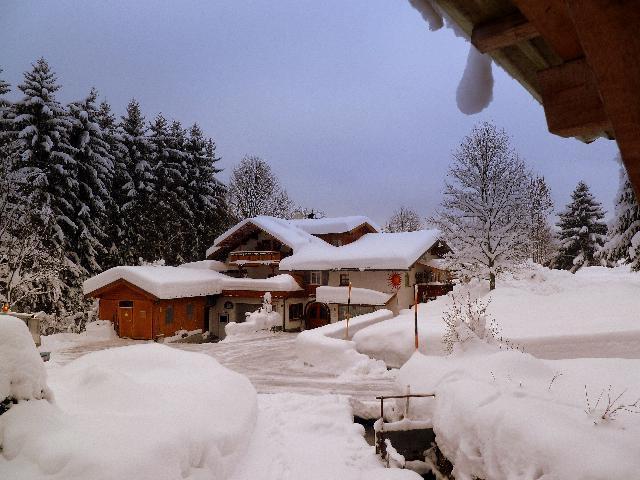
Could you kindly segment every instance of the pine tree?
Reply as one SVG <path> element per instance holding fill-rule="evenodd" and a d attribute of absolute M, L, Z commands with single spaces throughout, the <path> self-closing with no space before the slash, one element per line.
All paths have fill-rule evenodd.
<path fill-rule="evenodd" d="M 3 96 L 10 92 L 10 84 L 0 78 L 0 160 L 4 161 L 9 155 L 9 144 L 11 140 L 11 134 L 13 125 L 12 116 L 12 103 Z M 0 73 L 1 75 L 3 70 L 0 67 Z"/>
<path fill-rule="evenodd" d="M 123 188 L 126 193 L 125 203 L 120 207 L 120 214 L 123 222 L 122 249 L 122 260 L 128 264 L 136 264 L 141 259 L 148 261 L 155 260 L 149 250 L 152 243 L 155 230 L 152 220 L 154 206 L 152 202 L 155 180 L 152 162 L 151 146 L 146 135 L 146 129 L 145 120 L 137 101 L 133 98 L 127 106 L 126 115 L 122 117 L 120 128 L 124 145 L 127 152 L 126 160 L 128 173 L 131 179 Z"/>
<path fill-rule="evenodd" d="M 84 275 L 89 276 L 101 272 L 100 260 L 106 255 L 107 234 L 105 230 L 107 223 L 107 205 L 109 201 L 111 180 L 113 175 L 113 158 L 109 150 L 109 146 L 98 123 L 98 110 L 96 105 L 97 91 L 93 88 L 87 97 L 82 101 L 72 103 L 69 108 L 72 119 L 72 125 L 70 137 L 71 143 L 76 150 L 74 155 L 77 167 L 78 194 L 74 220 L 78 228 L 74 237 L 73 248 L 77 262 L 80 266 Z"/>
<path fill-rule="evenodd" d="M 150 140 L 153 146 L 154 156 L 154 170 L 155 185 L 153 194 L 154 214 L 154 224 L 163 226 L 156 233 L 154 256 L 170 264 L 181 263 L 185 257 L 183 252 L 193 233 L 192 228 L 194 212 L 189 208 L 188 193 L 185 187 L 186 164 L 188 160 L 185 143 L 185 133 L 180 123 L 176 120 L 169 126 L 165 118 L 160 113 L 150 127 L 151 133 Z"/>
<path fill-rule="evenodd" d="M 206 139 L 200 127 L 196 123 L 189 129 L 186 147 L 188 155 L 187 168 L 185 173 L 187 194 L 190 203 L 189 207 L 194 215 L 194 228 L 192 241 L 185 250 L 185 259 L 194 260 L 203 258 L 207 249 L 212 245 L 216 237 L 229 227 L 230 221 L 226 205 L 226 187 L 215 177 L 222 171 L 215 166 L 220 159 L 216 154 L 216 146 L 212 139 Z"/>
<path fill-rule="evenodd" d="M 607 225 L 603 222 L 604 214 L 601 204 L 597 202 L 584 182 L 579 182 L 571 197 L 572 201 L 568 204 L 564 212 L 560 213 L 560 219 L 557 225 L 560 230 L 558 234 L 560 243 L 559 250 L 555 262 L 555 267 L 573 272 L 584 266 L 593 265 L 596 252 L 604 243 L 604 239 L 607 232 Z"/>
<path fill-rule="evenodd" d="M 121 214 L 121 208 L 128 200 L 127 189 L 132 182 L 127 166 L 127 158 L 128 152 L 122 141 L 122 137 L 117 127 L 116 117 L 112 112 L 109 103 L 102 101 L 96 115 L 96 120 L 102 131 L 104 139 L 108 145 L 108 149 L 113 162 L 113 171 L 111 181 L 109 186 L 110 190 L 106 205 L 106 220 L 105 233 L 107 238 L 106 251 L 98 263 L 105 269 L 126 263 L 123 256 L 123 248 L 126 218 Z"/>
<path fill-rule="evenodd" d="M 615 215 L 609 226 L 606 242 L 598 254 L 605 264 L 613 265 L 622 262 L 630 265 L 632 269 L 636 271 L 640 270 L 640 249 L 633 245 L 633 238 L 640 233 L 640 207 L 625 169 L 621 165 L 619 189 L 616 200 Z"/>
<path fill-rule="evenodd" d="M 48 222 L 52 221 L 53 234 L 42 240 L 52 253 L 59 252 L 64 258 L 65 268 L 60 277 L 61 285 L 55 289 L 62 291 L 61 302 L 54 302 L 51 295 L 42 297 L 42 308 L 49 310 L 55 309 L 59 312 L 67 308 L 73 308 L 80 297 L 74 291 L 81 271 L 76 264 L 71 246 L 77 227 L 74 221 L 77 190 L 75 151 L 69 143 L 68 136 L 71 124 L 66 111 L 54 97 L 60 87 L 54 74 L 45 60 L 41 58 L 33 66 L 32 70 L 25 73 L 23 83 L 17 87 L 25 96 L 14 104 L 17 138 L 14 144 L 19 153 L 17 164 L 17 176 L 22 194 L 31 206 L 30 217 L 35 231 L 48 232 Z"/>

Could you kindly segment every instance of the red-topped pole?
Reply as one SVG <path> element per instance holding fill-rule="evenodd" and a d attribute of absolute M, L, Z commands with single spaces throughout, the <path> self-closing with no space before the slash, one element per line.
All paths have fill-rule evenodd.
<path fill-rule="evenodd" d="M 418 287 L 417 283 L 414 287 L 414 331 L 415 349 L 417 350 L 419 349 L 418 328 Z"/>

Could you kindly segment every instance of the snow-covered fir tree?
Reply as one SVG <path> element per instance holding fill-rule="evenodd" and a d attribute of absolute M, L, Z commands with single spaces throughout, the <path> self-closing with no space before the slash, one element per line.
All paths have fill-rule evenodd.
<path fill-rule="evenodd" d="M 74 157 L 75 150 L 69 143 L 70 120 L 67 112 L 55 98 L 55 94 L 60 88 L 54 75 L 45 59 L 40 58 L 24 76 L 24 80 L 18 87 L 23 94 L 23 98 L 14 104 L 14 128 L 18 135 L 13 144 L 19 152 L 16 168 L 20 191 L 30 206 L 30 220 L 34 230 L 48 235 L 42 241 L 54 254 L 58 253 L 63 256 L 64 266 L 60 279 L 61 284 L 59 290 L 63 291 L 62 302 L 54 302 L 52 296 L 46 294 L 41 297 L 41 308 L 59 311 L 77 306 L 68 304 L 78 298 L 69 291 L 77 287 L 80 269 L 76 263 L 72 248 L 73 240 L 77 228 L 74 207 L 77 203 L 78 182 L 76 178 L 77 166 Z M 48 233 L 50 220 L 52 232 Z"/>
<path fill-rule="evenodd" d="M 284 218 L 288 218 L 291 214 L 293 205 L 286 191 L 280 185 L 279 181 L 268 163 L 259 157 L 253 156 L 247 156 L 233 169 L 229 185 L 229 206 L 231 210 L 231 214 L 239 220 L 260 215 L 267 215 Z"/>
<path fill-rule="evenodd" d="M 583 266 L 593 265 L 596 252 L 602 247 L 607 231 L 607 226 L 603 221 L 604 213 L 599 202 L 597 202 L 586 184 L 580 181 L 571 196 L 571 201 L 560 215 L 558 225 L 559 229 L 558 234 L 560 245 L 554 264 L 556 268 L 568 270 L 574 272 Z"/>
<path fill-rule="evenodd" d="M 150 125 L 150 140 L 153 150 L 154 179 L 155 183 L 152 195 L 154 208 L 153 215 L 153 222 L 164 227 L 156 229 L 153 256 L 158 259 L 163 259 L 169 264 L 175 264 L 183 261 L 182 250 L 184 245 L 191 236 L 194 213 L 189 208 L 188 193 L 185 187 L 185 180 L 187 156 L 185 149 L 185 136 L 184 131 L 180 123 L 174 120 L 170 126 L 165 118 L 160 113 Z"/>
<path fill-rule="evenodd" d="M 614 217 L 608 227 L 608 231 L 605 243 L 597 255 L 605 264 L 610 265 L 621 263 L 629 264 L 634 271 L 640 270 L 640 206 L 625 169 L 621 164 L 620 170 L 619 185 L 614 212 Z"/>
<path fill-rule="evenodd" d="M 552 258 L 555 251 L 555 243 L 549 219 L 553 212 L 553 204 L 549 187 L 543 177 L 536 176 L 530 180 L 527 190 L 527 204 L 529 227 L 529 257 L 535 262 L 541 264 L 547 264 Z"/>
<path fill-rule="evenodd" d="M 203 258 L 206 251 L 213 243 L 216 237 L 230 226 L 230 219 L 226 204 L 226 187 L 218 180 L 217 176 L 221 171 L 216 165 L 220 158 L 216 156 L 216 146 L 212 139 L 206 139 L 198 124 L 193 124 L 189 130 L 185 148 L 188 155 L 188 160 L 186 174 L 186 187 L 189 193 L 188 197 L 190 204 L 189 208 L 194 215 L 194 229 L 191 241 L 184 246 L 184 256 L 190 260 L 195 260 Z"/>
<path fill-rule="evenodd" d="M 526 219 L 526 197 L 529 178 L 524 163 L 512 149 L 507 134 L 490 123 L 485 122 L 476 126 L 453 154 L 453 160 L 449 170 L 441 209 L 432 220 L 441 230 L 453 253 L 450 257 L 450 267 L 463 277 L 489 278 L 490 289 L 494 289 L 497 274 L 512 267 L 526 258 L 528 247 L 528 225 Z"/>
<path fill-rule="evenodd" d="M 419 215 L 414 211 L 402 205 L 398 210 L 395 211 L 385 226 L 385 230 L 389 232 L 407 232 L 419 230 L 423 228 L 422 221 Z"/>
<path fill-rule="evenodd" d="M 76 161 L 78 190 L 74 221 L 77 226 L 72 247 L 77 263 L 82 269 L 83 278 L 98 273 L 102 270 L 100 260 L 105 257 L 108 240 L 106 229 L 107 223 L 107 207 L 110 200 L 110 186 L 113 173 L 113 158 L 110 152 L 110 146 L 105 139 L 101 128 L 98 122 L 97 91 L 93 88 L 84 100 L 72 103 L 69 107 L 72 123 L 70 134 L 70 141 L 75 150 L 74 157 Z"/>
<path fill-rule="evenodd" d="M 118 129 L 117 121 L 108 102 L 102 100 L 96 114 L 96 121 L 102 131 L 103 138 L 108 145 L 108 150 L 113 162 L 113 170 L 110 185 L 110 192 L 106 205 L 106 221 L 105 232 L 107 239 L 105 252 L 99 263 L 104 269 L 125 263 L 122 246 L 125 233 L 126 218 L 121 213 L 121 207 L 128 201 L 127 192 L 132 181 L 127 168 L 127 158 L 128 152 L 122 141 L 122 136 Z"/>
<path fill-rule="evenodd" d="M 0 160 L 3 160 L 10 156 L 10 143 L 12 139 L 11 136 L 13 129 L 12 113 L 11 102 L 4 96 L 10 92 L 10 84 L 3 80 L 4 79 L 0 76 Z M 2 75 L 2 70 L 0 67 L 0 75 Z"/>
<path fill-rule="evenodd" d="M 121 120 L 120 127 L 123 143 L 127 152 L 126 158 L 127 168 L 131 181 L 122 187 L 125 192 L 125 202 L 120 207 L 120 214 L 122 221 L 123 232 L 121 245 L 122 253 L 122 260 L 127 264 L 136 264 L 140 259 L 147 260 L 154 260 L 152 248 L 154 226 L 151 220 L 154 207 L 153 203 L 153 194 L 155 182 L 152 160 L 152 146 L 146 134 L 146 129 L 145 119 L 137 102 L 134 98 L 127 106 L 126 113 Z"/>

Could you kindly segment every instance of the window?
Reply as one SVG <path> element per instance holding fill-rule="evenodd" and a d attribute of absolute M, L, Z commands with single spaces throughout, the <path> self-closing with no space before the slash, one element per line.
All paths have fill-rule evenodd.
<path fill-rule="evenodd" d="M 174 317 L 174 312 L 173 305 L 168 305 L 165 310 L 165 325 L 170 325 L 173 323 Z"/>
<path fill-rule="evenodd" d="M 303 304 L 301 303 L 298 303 L 294 304 L 290 304 L 289 307 L 289 320 L 301 320 L 303 315 Z"/>
<path fill-rule="evenodd" d="M 321 285 L 321 272 L 317 271 L 310 271 L 309 283 L 313 285 Z"/>
<path fill-rule="evenodd" d="M 340 276 L 340 286 L 348 286 L 349 284 L 349 274 L 347 273 L 341 273 Z"/>
<path fill-rule="evenodd" d="M 126 308 L 132 308 L 133 306 L 133 301 L 124 300 L 119 302 L 119 307 Z"/>
<path fill-rule="evenodd" d="M 187 320 L 192 321 L 194 316 L 194 304 L 192 303 L 188 303 L 186 306 L 186 310 Z"/>

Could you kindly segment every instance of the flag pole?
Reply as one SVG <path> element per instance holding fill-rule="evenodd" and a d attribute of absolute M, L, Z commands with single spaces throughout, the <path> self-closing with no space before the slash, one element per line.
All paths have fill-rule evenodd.
<path fill-rule="evenodd" d="M 414 335 L 415 349 L 417 350 L 419 349 L 418 328 L 418 286 L 416 283 L 414 286 Z"/>
<path fill-rule="evenodd" d="M 351 295 L 352 285 L 351 281 L 349 281 L 348 290 L 348 298 L 347 309 L 346 328 L 345 337 L 348 341 L 349 337 L 349 325 L 350 315 Z"/>

